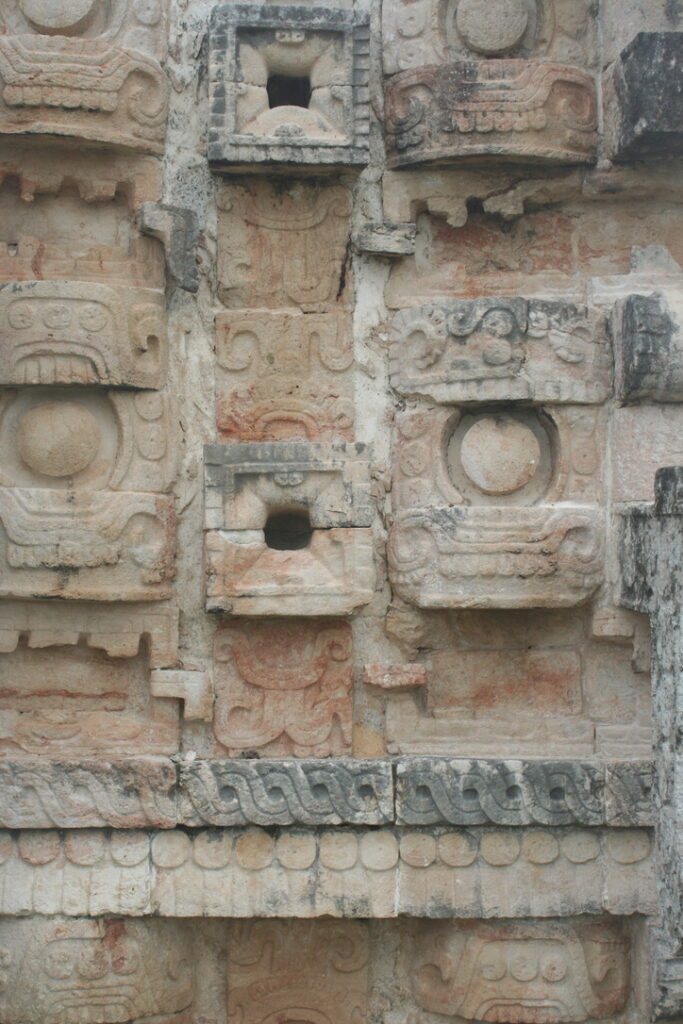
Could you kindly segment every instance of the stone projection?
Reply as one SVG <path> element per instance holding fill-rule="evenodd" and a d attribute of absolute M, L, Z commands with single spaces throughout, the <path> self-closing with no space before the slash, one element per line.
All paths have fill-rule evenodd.
<path fill-rule="evenodd" d="M 680 779 L 683 511 L 683 5 L 652 0 L 290 0 L 0 0 L 0 1024 L 642 1024 L 683 1021 L 683 784 Z"/>

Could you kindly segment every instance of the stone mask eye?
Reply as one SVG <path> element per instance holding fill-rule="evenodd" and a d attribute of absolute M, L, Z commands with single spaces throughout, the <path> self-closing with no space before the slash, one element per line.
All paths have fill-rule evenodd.
<path fill-rule="evenodd" d="M 567 965 L 561 956 L 557 955 L 553 955 L 546 958 L 542 961 L 541 972 L 544 979 L 551 982 L 557 982 L 563 980 L 567 973 Z"/>
<path fill-rule="evenodd" d="M 487 980 L 500 980 L 506 975 L 506 966 L 500 953 L 491 952 L 484 955 L 480 964 L 480 970 L 481 976 Z"/>

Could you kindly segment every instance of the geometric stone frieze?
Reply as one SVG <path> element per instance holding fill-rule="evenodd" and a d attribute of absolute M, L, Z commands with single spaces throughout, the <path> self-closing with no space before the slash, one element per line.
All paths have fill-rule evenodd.
<path fill-rule="evenodd" d="M 368 163 L 369 105 L 369 15 L 331 8 L 265 4 L 228 4 L 213 9 L 209 41 L 211 119 L 208 151 L 210 164 L 221 167 L 239 165 L 254 169 L 272 170 L 272 164 L 288 164 L 297 166 L 362 165 Z"/>
<path fill-rule="evenodd" d="M 206 516 L 207 610 L 250 615 L 344 615 L 371 599 L 374 588 L 374 567 L 370 524 L 372 520 L 367 456 L 364 445 L 271 442 L 205 446 Z M 274 536 L 268 525 L 282 523 L 284 516 L 291 534 Z"/>
<path fill-rule="evenodd" d="M 216 634 L 214 662 L 215 690 L 214 731 L 221 748 L 233 756 L 256 751 L 262 756 L 322 757 L 350 753 L 352 717 L 352 635 L 349 623 L 315 619 L 301 621 L 282 619 L 262 622 L 228 622 Z"/>
<path fill-rule="evenodd" d="M 310 825 L 356 824 L 379 825 L 393 821 L 393 785 L 391 764 L 386 761 L 343 759 L 297 761 L 259 759 L 180 762 L 181 791 L 180 816 L 184 824 L 231 826 L 248 824 L 271 825 L 305 824 Z"/>
<path fill-rule="evenodd" d="M 612 329 L 614 338 L 616 390 L 618 398 L 627 404 L 640 401 L 683 402 L 683 337 L 680 330 L 682 308 L 674 295 L 631 295 L 616 305 L 612 319 Z"/>
<path fill-rule="evenodd" d="M 170 921 L 82 920 L 5 920 L 0 923 L 0 949 L 2 953 L 2 1019 L 9 1024 L 40 1024 L 78 1020 L 84 1024 L 123 1021 L 139 1024 L 150 1021 L 190 1024 L 195 986 L 195 971 L 191 934 L 184 925 Z"/>
<path fill-rule="evenodd" d="M 67 136 L 83 140 L 109 143 L 151 153 L 162 153 L 168 107 L 168 84 L 157 58 L 162 56 L 166 34 L 165 4 L 138 4 L 121 0 L 105 5 L 89 0 L 55 5 L 9 0 L 0 15 L 0 134 L 30 133 Z"/>
<path fill-rule="evenodd" d="M 594 160 L 597 137 L 597 122 L 594 77 L 579 69 L 558 63 L 492 59 L 487 61 L 454 62 L 411 69 L 394 75 L 386 85 L 386 116 L 387 164 L 392 168 L 455 160 L 467 156 L 502 156 L 512 159 L 566 163 L 585 163 Z"/>
<path fill-rule="evenodd" d="M 683 68 L 683 36 L 677 31 L 662 32 L 640 32 L 628 44 L 607 71 L 604 78 L 604 101 L 605 137 L 608 154 L 613 160 L 624 161 L 680 155 L 683 150 L 683 118 L 680 102 Z"/>
<path fill-rule="evenodd" d="M 395 917 L 402 914 L 432 918 L 461 918 L 551 917 L 578 914 L 649 914 L 655 904 L 651 834 L 645 829 L 467 829 L 353 828 L 266 830 L 252 827 L 247 829 L 178 831 L 90 830 L 0 832 L 0 913 L 11 915 L 41 914 L 72 917 L 112 914 L 165 917 Z"/>
<path fill-rule="evenodd" d="M 540 402 L 591 403 L 604 401 L 611 391 L 611 360 L 601 316 L 567 303 L 520 299 L 484 298 L 443 303 L 402 310 L 392 320 L 391 385 L 402 394 L 423 394 L 441 403 L 530 399 Z"/>
<path fill-rule="evenodd" d="M 70 828 L 93 828 L 103 826 L 125 829 L 145 827 L 172 828 L 177 823 L 176 770 L 174 763 L 165 758 L 140 757 L 123 760 L 84 760 L 50 761 L 39 759 L 11 762 L 0 761 L 0 827 L 13 829 Z"/>
<path fill-rule="evenodd" d="M 167 358 L 165 318 L 160 296 L 153 293 L 93 284 L 35 281 L 0 286 L 0 385 L 98 385 L 158 388 L 164 383 Z"/>
<path fill-rule="evenodd" d="M 217 420 L 221 439 L 233 441 L 280 441 L 300 439 L 305 441 L 352 440 L 354 431 L 352 322 L 350 314 L 342 311 L 303 314 L 295 310 L 280 311 L 259 310 L 224 313 L 216 317 L 217 343 Z"/>
<path fill-rule="evenodd" d="M 325 312 L 348 304 L 350 277 L 346 270 L 350 232 L 351 194 L 347 187 L 321 182 L 296 182 L 282 185 L 266 180 L 254 180 L 244 184 L 225 183 L 218 193 L 219 220 L 217 260 L 218 298 L 229 309 L 271 309 L 298 308 L 305 312 Z"/>
<path fill-rule="evenodd" d="M 24 388 L 0 392 L 0 438 L 5 456 L 0 483 L 0 556 L 6 567 L 0 591 L 1 596 L 30 597 L 65 597 L 96 600 L 158 600 L 169 596 L 174 556 L 174 500 L 166 495 L 174 479 L 176 452 L 172 433 L 174 418 L 169 397 L 152 392 L 138 393 L 59 388 Z"/>
<path fill-rule="evenodd" d="M 474 1021 L 508 1019 L 527 1023 L 550 1019 L 557 1022 L 574 1022 L 612 1018 L 625 1008 L 630 988 L 630 942 L 621 921 L 569 920 L 554 922 L 517 921 L 494 925 L 477 922 L 420 924 L 417 953 L 412 962 L 414 995 L 419 1005 L 429 1011 Z"/>
<path fill-rule="evenodd" d="M 393 490 L 395 516 L 388 547 L 390 577 L 397 593 L 421 607 L 563 607 L 583 602 L 602 582 L 603 515 L 597 503 L 601 498 L 600 441 L 604 428 L 602 416 L 589 407 L 559 407 L 541 410 L 496 406 L 471 409 L 435 409 L 397 414 Z"/>

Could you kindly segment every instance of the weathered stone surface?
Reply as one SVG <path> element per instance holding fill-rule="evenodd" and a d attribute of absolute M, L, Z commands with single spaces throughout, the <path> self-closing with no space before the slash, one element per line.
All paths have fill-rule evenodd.
<path fill-rule="evenodd" d="M 196 251 L 199 240 L 199 223 L 197 215 L 194 211 L 164 204 L 144 203 L 140 211 L 140 225 L 143 232 L 159 239 L 164 245 L 167 269 L 172 280 L 185 290 L 194 293 L 198 292 L 199 280 Z"/>
<path fill-rule="evenodd" d="M 295 310 L 279 311 L 259 311 L 222 313 L 216 317 L 217 340 L 217 421 L 221 439 L 233 441 L 353 441 L 354 432 L 352 319 L 347 312 L 310 313 L 305 315 Z"/>
<path fill-rule="evenodd" d="M 415 249 L 416 239 L 416 226 L 411 223 L 370 222 L 365 224 L 354 236 L 353 240 L 355 248 L 358 252 L 390 257 L 413 253 Z"/>
<path fill-rule="evenodd" d="M 364 666 L 363 678 L 366 685 L 374 686 L 386 690 L 407 690 L 424 686 L 427 682 L 427 678 L 425 666 L 417 663 L 409 664 L 395 664 L 371 663 Z"/>
<path fill-rule="evenodd" d="M 606 782 L 605 797 L 606 823 L 613 826 L 632 825 L 655 826 L 655 811 L 653 800 L 655 781 L 654 766 L 652 762 L 626 762 L 608 763 L 605 767 Z"/>
<path fill-rule="evenodd" d="M 251 181 L 245 184 L 226 184 L 218 194 L 219 220 L 217 266 L 219 299 L 227 308 L 298 308 L 306 312 L 322 312 L 349 305 L 350 278 L 346 271 L 350 231 L 351 193 L 347 188 L 323 183 L 290 183 L 279 186 L 267 181 Z"/>
<path fill-rule="evenodd" d="M 590 65 L 595 61 L 596 11 L 588 0 L 557 0 L 553 2 L 517 0 L 452 0 L 445 5 L 437 0 L 396 0 L 382 7 L 383 66 L 385 74 L 439 62 L 476 57 L 507 56 L 516 57 L 541 56 L 580 65 Z"/>
<path fill-rule="evenodd" d="M 614 409 L 612 417 L 612 497 L 615 502 L 645 502 L 653 500 L 655 474 L 660 468 L 683 460 L 683 445 L 681 441 L 683 426 L 683 409 L 680 404 L 661 406 L 643 403 Z"/>
<path fill-rule="evenodd" d="M 368 968 L 369 952 L 367 931 L 360 923 L 331 921 L 299 922 L 256 921 L 239 924 L 231 933 L 228 949 L 228 1007 L 231 1018 L 247 1024 L 258 1024 L 270 1020 L 301 1018 L 313 1021 L 335 1020 L 342 1024 L 355 1024 L 368 1018 Z"/>
<path fill-rule="evenodd" d="M 8 915 L 61 914 L 71 917 L 105 914 L 168 917 L 391 917 L 468 918 L 551 917 L 578 914 L 651 914 L 655 904 L 651 839 L 647 830 L 619 829 L 409 829 L 285 829 L 244 829 L 146 832 L 119 830 L 110 835 L 97 831 L 23 831 L 17 836 L 0 833 L 0 912 Z"/>
<path fill-rule="evenodd" d="M 582 70 L 553 62 L 529 62 L 522 60 L 490 60 L 485 62 L 471 61 L 428 66 L 397 73 L 387 83 L 385 125 L 388 167 L 410 167 L 425 163 L 453 161 L 466 156 L 501 156 L 512 159 L 558 163 L 585 163 L 594 160 L 597 137 L 597 122 L 594 78 Z"/>
<path fill-rule="evenodd" d="M 621 524 L 619 553 L 622 576 L 621 604 L 649 615 L 652 629 L 652 664 L 653 708 L 655 723 L 655 775 L 651 798 L 657 829 L 658 855 L 661 868 L 657 877 L 660 925 L 654 933 L 651 949 L 652 967 L 657 986 L 653 1010 L 655 1018 L 673 1018 L 683 1013 L 683 990 L 679 952 L 683 936 L 683 890 L 680 867 L 683 856 L 683 833 L 680 754 L 678 750 L 683 709 L 679 672 L 682 644 L 680 607 L 683 591 L 680 567 L 683 556 L 683 533 L 681 517 L 683 513 L 683 470 L 680 466 L 659 469 L 655 479 L 655 506 L 641 506 L 624 513 Z"/>
<path fill-rule="evenodd" d="M 611 391 L 611 360 L 603 319 L 599 313 L 567 303 L 505 298 L 482 298 L 470 301 L 455 301 L 402 310 L 392 319 L 391 384 L 402 394 L 423 394 L 439 402 L 477 402 L 530 399 L 541 402 L 602 403 Z"/>
<path fill-rule="evenodd" d="M 0 492 L 0 561 L 6 566 L 0 592 L 3 597 L 63 597 L 96 600 L 156 600 L 170 596 L 175 544 L 174 501 L 166 495 L 175 475 L 172 408 L 168 397 L 153 393 L 139 394 L 29 387 L 0 394 L 0 440 L 5 452 L 4 472 Z"/>
<path fill-rule="evenodd" d="M 48 761 L 35 759 L 16 762 L 0 762 L 0 778 L 2 793 L 0 804 L 0 826 L 11 829 L 68 828 L 92 828 L 106 826 L 122 829 L 151 827 L 172 828 L 177 824 L 176 790 L 176 769 L 172 762 L 164 758 L 139 757 L 114 762 L 106 760 L 80 761 Z"/>
<path fill-rule="evenodd" d="M 680 311 L 674 297 L 658 295 L 632 295 L 616 305 L 612 319 L 615 353 L 616 393 L 622 401 L 628 403 L 644 400 L 675 402 L 683 401 L 683 338 L 680 332 Z"/>
<path fill-rule="evenodd" d="M 0 922 L 0 946 L 2 950 L 3 1020 L 10 1024 L 42 1024 L 46 1021 L 78 1017 L 81 1024 L 98 1024 L 102 1021 L 127 1021 L 138 1024 L 152 1020 L 172 1020 L 180 1024 L 189 1024 L 195 986 L 195 963 L 192 954 L 192 937 L 183 924 L 167 921 L 141 921 L 81 918 L 68 920 L 52 919 L 5 920 Z"/>
<path fill-rule="evenodd" d="M 265 826 L 299 824 L 318 826 L 339 824 L 378 825 L 393 821 L 393 784 L 391 763 L 336 758 L 332 760 L 285 761 L 281 760 L 221 760 L 181 763 L 180 785 L 181 793 L 180 813 L 184 824 L 228 826 L 254 824 Z"/>
<path fill-rule="evenodd" d="M 681 99 L 683 95 L 683 36 L 677 32 L 639 32 L 609 68 L 604 80 L 605 138 L 607 150 L 611 158 L 624 161 L 653 157 L 669 157 L 683 153 L 683 115 L 681 111 Z"/>
<path fill-rule="evenodd" d="M 564 762 L 476 761 L 427 758 L 414 758 L 400 760 L 397 766 L 397 821 L 402 824 L 429 824 L 440 822 L 463 825 L 497 824 L 502 825 L 568 825 L 572 824 L 599 825 L 605 822 L 603 770 L 586 762 Z"/>
<path fill-rule="evenodd" d="M 4 134 L 39 134 L 60 135 L 87 141 L 108 143 L 154 153 L 162 153 L 168 110 L 168 83 L 157 60 L 166 50 L 166 3 L 139 5 L 121 0 L 108 6 L 92 3 L 54 4 L 10 0 L 0 13 L 0 80 L 3 89 L 0 104 L 0 132 Z"/>
<path fill-rule="evenodd" d="M 348 623 L 313 619 L 309 621 L 288 620 L 226 624 L 217 633 L 214 657 L 215 693 L 214 732 L 224 751 L 234 755 L 254 750 L 266 756 L 288 755 L 322 757 L 334 754 L 350 753 L 352 710 L 352 633 Z"/>
<path fill-rule="evenodd" d="M 419 932 L 415 959 L 412 964 L 414 994 L 419 1005 L 433 1012 L 476 1021 L 495 1018 L 500 1014 L 511 1015 L 518 1021 L 535 1022 L 550 1014 L 558 1022 L 612 1019 L 624 1009 L 629 993 L 630 943 L 622 923 L 608 919 L 592 921 L 570 919 L 550 922 L 518 921 L 495 925 L 476 923 L 421 925 Z"/>
<path fill-rule="evenodd" d="M 106 285 L 35 281 L 0 285 L 0 385 L 98 385 L 158 388 L 164 384 L 168 359 L 165 315 L 160 296 L 151 291 L 115 288 Z"/>
<path fill-rule="evenodd" d="M 206 672 L 194 670 L 181 670 L 155 669 L 150 674 L 150 693 L 155 697 L 172 698 L 184 701 L 184 719 L 189 720 L 202 720 L 208 722 L 212 721 L 213 707 L 213 689 L 210 675 Z"/>
<path fill-rule="evenodd" d="M 294 165 L 297 169 L 364 164 L 368 163 L 370 28 L 367 13 L 330 8 L 267 4 L 227 4 L 213 8 L 210 33 L 210 98 L 209 161 L 216 167 L 242 166 L 272 170 L 273 165 Z"/>

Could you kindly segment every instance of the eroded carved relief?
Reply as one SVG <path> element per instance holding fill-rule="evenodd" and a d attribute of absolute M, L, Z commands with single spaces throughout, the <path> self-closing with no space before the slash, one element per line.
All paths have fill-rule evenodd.
<path fill-rule="evenodd" d="M 215 690 L 214 732 L 224 751 L 232 755 L 254 750 L 265 756 L 291 755 L 317 757 L 350 752 L 352 712 L 352 642 L 350 625 L 346 623 L 314 620 L 227 624 L 218 631 L 215 650 Z"/>
<path fill-rule="evenodd" d="M 0 923 L 1 976 L 3 983 L 0 1004 L 3 1020 L 10 1024 L 40 1024 L 78 1020 L 80 1024 L 127 1022 L 134 1024 L 171 1019 L 178 1024 L 189 1024 L 194 991 L 194 972 L 191 935 L 185 926 L 174 922 L 103 919 L 51 920 L 33 918 L 28 920 L 5 920 Z"/>
<path fill-rule="evenodd" d="M 369 18 L 364 13 L 329 8 L 298 8 L 293 6 L 224 4 L 213 11 L 210 40 L 212 117 L 209 138 L 209 160 L 216 165 L 292 164 L 298 166 L 365 164 L 368 160 L 369 106 Z"/>
<path fill-rule="evenodd" d="M 334 615 L 347 613 L 372 599 L 374 580 L 368 467 L 364 445 L 283 443 L 218 445 L 205 447 L 207 610 L 252 615 Z"/>
<path fill-rule="evenodd" d="M 475 1021 L 493 1021 L 513 1019 L 521 1024 L 538 1024 L 542 1021 L 573 1022 L 614 1017 L 624 1008 L 629 992 L 629 941 L 621 922 L 608 920 L 523 921 L 495 923 L 467 922 L 430 925 L 422 930 L 418 943 L 417 962 L 414 969 L 414 993 L 419 1004 L 430 1011 Z"/>
<path fill-rule="evenodd" d="M 324 1021 L 333 1019 L 341 1024 L 359 1024 L 367 1018 L 368 984 L 368 939 L 365 926 L 359 922 L 305 921 L 246 922 L 234 927 L 228 947 L 228 991 L 229 1021 L 244 1024 L 265 1024 L 271 1020 Z"/>
<path fill-rule="evenodd" d="M 603 316 L 568 303 L 518 299 L 494 298 L 450 302 L 402 310 L 392 320 L 391 383 L 402 394 L 424 394 L 439 402 L 488 401 L 528 399 L 555 402 L 603 402 L 611 390 L 611 361 Z"/>
<path fill-rule="evenodd" d="M 386 129 L 388 167 L 404 167 L 467 156 L 505 156 L 511 158 L 564 163 L 582 163 L 593 161 L 597 142 L 597 117 L 594 78 L 582 70 L 551 62 L 533 63 L 511 60 L 492 60 L 485 63 L 472 61 L 430 66 L 402 72 L 389 79 L 386 89 Z"/>
<path fill-rule="evenodd" d="M 412 411 L 397 415 L 397 441 L 394 458 L 394 491 L 397 511 L 388 549 L 390 576 L 397 593 L 422 607 L 501 607 L 565 606 L 580 603 L 598 587 L 602 578 L 602 515 L 595 503 L 600 500 L 599 439 L 602 435 L 602 414 L 586 407 L 559 407 L 544 411 L 500 406 L 488 409 Z"/>
<path fill-rule="evenodd" d="M 616 304 L 611 321 L 614 338 L 616 387 L 618 397 L 626 404 L 642 401 L 677 402 L 683 401 L 683 340 L 680 333 L 680 308 L 675 296 L 653 295 L 632 295 Z"/>
<path fill-rule="evenodd" d="M 225 185 L 219 194 L 218 295 L 223 304 L 232 309 L 248 307 L 271 309 L 297 307 L 306 312 L 322 312 L 348 304 L 350 291 L 346 271 L 347 249 L 350 231 L 351 193 L 342 186 L 299 182 L 280 188 L 267 181 L 254 181 L 244 185 Z"/>
<path fill-rule="evenodd" d="M 95 0 L 61 3 L 44 0 L 8 0 L 0 14 L 0 106 L 0 133 L 64 135 L 90 141 L 105 142 L 149 152 L 162 152 L 168 107 L 168 85 L 157 59 L 165 52 L 166 26 L 165 0 L 153 0 L 143 4 L 128 0 L 105 3 Z"/>
<path fill-rule="evenodd" d="M 353 355 L 351 316 L 346 313 L 303 314 L 292 312 L 261 311 L 220 314 L 216 317 L 217 339 L 217 421 L 221 437 L 228 441 L 339 440 L 353 441 L 354 419 L 352 367 Z"/>

